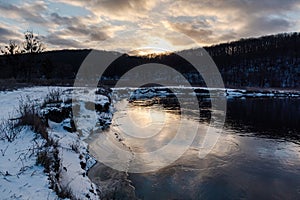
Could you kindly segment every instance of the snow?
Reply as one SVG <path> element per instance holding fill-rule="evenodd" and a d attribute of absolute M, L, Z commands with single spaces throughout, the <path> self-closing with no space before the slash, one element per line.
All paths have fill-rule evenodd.
<path fill-rule="evenodd" d="M 279 90 L 271 90 L 262 89 L 250 90 L 232 89 L 226 89 L 226 92 L 227 98 L 233 98 L 252 97 L 292 97 L 290 98 L 300 97 L 300 91 Z"/>
<path fill-rule="evenodd" d="M 36 134 L 31 131 L 27 126 L 21 130 L 16 139 L 11 143 L 6 141 L 0 140 L 0 149 L 1 153 L 0 158 L 0 185 L 1 199 L 35 199 L 39 200 L 47 197 L 47 199 L 56 199 L 56 194 L 49 188 L 49 183 L 47 175 L 43 171 L 43 167 L 36 165 L 36 151 L 34 148 L 43 143 L 42 139 L 36 139 Z"/>
<path fill-rule="evenodd" d="M 48 188 L 49 186 L 48 176 L 43 171 L 43 167 L 36 165 L 36 151 L 32 148 L 42 144 L 42 139 L 36 139 L 36 134 L 31 131 L 28 127 L 24 127 L 19 133 L 16 139 L 11 143 L 0 139 L 0 185 L 1 199 L 46 199 L 56 199 L 56 194 L 52 190 Z M 29 95 L 34 99 L 41 98 L 45 95 L 46 87 L 38 87 L 34 88 L 28 88 L 11 91 L 0 92 L 0 119 L 5 120 L 16 115 L 15 109 L 18 105 L 18 99 L 22 96 Z"/>
<path fill-rule="evenodd" d="M 49 121 L 49 136 L 58 142 L 59 157 L 61 161 L 60 183 L 61 187 L 66 188 L 71 191 L 73 197 L 77 199 L 99 199 L 97 192 L 97 186 L 91 182 L 87 175 L 87 171 L 97 162 L 88 153 L 88 146 L 83 140 L 87 138 L 92 128 L 94 128 L 96 121 L 90 119 L 98 119 L 91 117 L 96 115 L 95 111 L 86 109 L 84 103 L 88 101 L 104 106 L 109 101 L 108 97 L 101 95 L 94 96 L 94 90 L 82 89 L 86 91 L 86 95 L 82 95 L 82 90 L 74 96 L 79 99 L 80 109 L 80 114 L 77 119 L 81 130 L 81 135 L 79 132 L 71 133 L 66 131 L 63 127 L 71 123 L 69 118 L 60 123 L 57 123 Z M 1 199 L 59 199 L 54 191 L 49 188 L 50 184 L 48 174 L 44 173 L 44 167 L 36 164 L 37 156 L 37 149 L 43 146 L 45 140 L 41 138 L 28 127 L 23 127 L 18 134 L 14 141 L 10 143 L 6 140 L 0 140 L 0 185 Z M 63 92 L 62 99 L 72 98 L 71 87 L 33 87 L 20 89 L 13 91 L 0 91 L 0 120 L 4 121 L 10 118 L 18 117 L 16 111 L 18 106 L 20 97 L 29 96 L 31 100 L 40 104 L 42 103 L 44 99 L 51 89 L 59 89 Z M 99 113 L 98 117 L 103 118 L 108 121 L 112 118 L 112 113 Z M 63 102 L 61 106 L 65 106 Z"/>
<path fill-rule="evenodd" d="M 100 124 L 99 126 L 99 121 L 103 121 L 105 125 L 106 124 L 110 124 L 110 122 L 112 118 L 112 112 L 99 112 L 95 111 L 95 107 L 89 108 L 87 108 L 86 104 L 89 103 L 95 104 L 93 106 L 96 104 L 103 106 L 105 106 L 105 104 L 109 103 L 109 99 L 107 96 L 101 95 L 95 95 L 95 89 L 81 88 L 76 88 L 72 94 L 73 100 L 75 99 L 79 106 L 79 114 L 74 116 L 76 122 L 76 126 L 77 130 L 82 134 L 80 136 L 82 140 L 87 139 L 91 132 L 99 132 L 102 128 Z"/>
<path fill-rule="evenodd" d="M 89 195 L 89 199 L 99 199 L 96 190 L 97 187 L 93 184 L 87 176 L 86 172 L 86 168 L 82 169 L 80 162 L 84 160 L 80 159 L 80 155 L 84 155 L 84 159 L 87 155 L 87 144 L 81 140 L 79 138 L 77 134 L 71 133 L 66 131 L 62 128 L 63 123 L 57 123 L 49 121 L 50 131 L 51 129 L 50 136 L 53 138 L 57 138 L 58 142 L 59 156 L 61 160 L 62 171 L 61 174 L 61 186 L 66 187 L 64 188 L 69 188 L 74 196 L 79 199 L 84 199 L 88 197 L 85 195 Z M 71 149 L 73 144 L 77 149 Z"/>
<path fill-rule="evenodd" d="M 165 89 L 172 89 L 172 91 L 175 95 L 186 94 L 185 91 L 189 91 L 194 90 L 196 93 L 187 93 L 190 95 L 194 95 L 196 94 L 200 96 L 209 97 L 221 97 L 226 96 L 226 98 L 242 98 L 265 97 L 286 97 L 293 98 L 300 97 L 300 91 L 294 90 L 295 91 L 287 90 L 260 89 L 250 90 L 243 89 L 217 88 L 195 87 L 187 87 L 173 86 L 171 87 L 163 87 L 141 88 L 114 88 L 113 91 L 128 91 L 125 95 L 129 95 L 131 100 L 138 99 L 149 99 L 155 97 L 164 97 L 169 94 Z"/>

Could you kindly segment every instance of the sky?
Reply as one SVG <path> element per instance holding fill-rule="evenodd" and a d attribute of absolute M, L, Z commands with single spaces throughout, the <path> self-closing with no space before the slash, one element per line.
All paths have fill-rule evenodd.
<path fill-rule="evenodd" d="M 9 40 L 14 40 L 20 43 L 26 30 L 30 30 L 39 35 L 49 50 L 60 49 L 82 49 L 89 48 L 122 51 L 132 51 L 142 48 L 166 49 L 171 51 L 211 45 L 245 38 L 287 32 L 300 32 L 300 0 L 178 0 L 71 0 L 47 0 L 43 1 L 21 0 L 0 0 L 0 46 L 8 44 Z"/>

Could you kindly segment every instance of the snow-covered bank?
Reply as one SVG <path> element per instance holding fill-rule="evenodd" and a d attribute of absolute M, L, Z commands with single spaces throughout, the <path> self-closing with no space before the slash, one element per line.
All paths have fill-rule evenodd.
<path fill-rule="evenodd" d="M 29 127 L 24 127 L 19 133 L 14 141 L 10 143 L 4 140 L 0 140 L 0 185 L 1 199 L 55 199 L 57 196 L 53 190 L 49 189 L 49 185 L 48 176 L 44 172 L 44 167 L 36 165 L 36 158 L 37 152 L 39 147 L 43 145 L 44 141 L 40 138 L 36 138 L 36 134 L 31 131 Z"/>
<path fill-rule="evenodd" d="M 197 96 L 204 97 L 219 97 L 226 96 L 226 98 L 255 98 L 259 97 L 282 98 L 295 98 L 300 97 L 300 90 L 292 90 L 270 89 L 260 88 L 254 89 L 242 89 L 220 88 L 193 87 L 171 86 L 173 87 L 168 87 L 134 88 L 130 87 L 126 88 L 114 88 L 114 91 L 117 91 L 125 96 L 130 96 L 129 100 L 134 100 L 138 99 L 141 100 L 150 99 L 154 97 L 167 97 L 173 94 L 177 95 L 177 94 L 189 96 L 187 95 L 194 95 L 190 92 L 193 91 Z"/>
<path fill-rule="evenodd" d="M 18 107 L 20 97 L 29 96 L 31 102 L 37 105 L 41 105 L 49 92 L 54 89 L 60 89 L 62 94 L 58 97 L 64 101 L 54 103 L 46 104 L 40 112 L 43 116 L 47 116 L 49 126 L 47 129 L 48 139 L 43 138 L 38 134 L 33 132 L 30 127 L 19 127 L 12 142 L 9 142 L 5 136 L 8 130 L 4 125 L 0 133 L 0 183 L 1 199 L 58 199 L 58 195 L 62 198 L 66 197 L 73 199 L 99 199 L 100 188 L 91 182 L 87 174 L 88 170 L 97 162 L 89 155 L 87 143 L 82 140 L 87 138 L 91 131 L 102 128 L 111 118 L 111 112 L 97 112 L 99 118 L 103 119 L 101 124 L 94 125 L 90 115 L 95 115 L 95 112 L 86 104 L 91 102 L 99 107 L 109 109 L 109 100 L 107 96 L 98 94 L 96 99 L 91 99 L 95 92 L 88 89 L 83 89 L 74 95 L 72 88 L 60 87 L 35 87 L 33 88 L 26 88 L 13 91 L 0 92 L 0 109 L 2 110 L 0 117 L 4 123 L 10 118 L 16 118 L 20 117 L 16 111 Z M 72 105 L 70 100 L 73 97 L 79 110 L 77 111 L 85 113 L 76 118 L 76 130 L 72 129 L 72 113 L 61 119 L 61 116 L 55 118 L 54 115 L 62 115 L 61 111 L 71 111 Z M 55 111 L 50 115 L 46 114 Z"/>
<path fill-rule="evenodd" d="M 250 90 L 242 89 L 226 89 L 226 96 L 229 98 L 243 98 L 241 97 L 249 98 L 253 97 L 253 98 L 258 97 L 262 97 L 281 98 L 295 98 L 300 97 L 300 91 L 294 90 L 275 90 L 259 89 L 253 90 L 255 89 Z"/>
<path fill-rule="evenodd" d="M 15 140 L 11 143 L 3 139 L 0 140 L 0 185 L 1 199 L 54 199 L 57 197 L 54 191 L 49 188 L 48 176 L 43 172 L 45 168 L 36 165 L 36 159 L 37 149 L 44 144 L 43 139 L 36 137 L 36 133 L 32 132 L 29 127 L 22 127 L 17 133 Z M 36 100 L 44 98 L 47 88 L 37 87 L 39 88 L 27 88 L 14 91 L 0 92 L 0 117 L 1 121 L 5 121 L 10 117 L 16 117 L 16 113 L 15 111 L 18 105 L 18 99 L 20 96 L 29 95 Z M 0 135 L 3 135 L 4 130 L 0 130 Z M 7 128 L 6 126 L 1 128 Z"/>

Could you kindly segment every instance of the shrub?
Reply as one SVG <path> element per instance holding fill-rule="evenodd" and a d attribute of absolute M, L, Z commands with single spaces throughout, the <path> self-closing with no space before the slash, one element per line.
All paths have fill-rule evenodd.
<path fill-rule="evenodd" d="M 73 151 L 77 153 L 80 153 L 79 146 L 80 148 L 80 145 L 78 141 L 77 142 L 73 142 L 70 146 Z"/>
<path fill-rule="evenodd" d="M 0 124 L 0 139 L 3 140 L 7 140 L 9 142 L 13 142 L 16 137 L 18 134 L 20 130 L 19 129 L 17 126 L 17 122 L 18 123 L 16 120 L 12 119 L 13 120 L 2 120 Z"/>
<path fill-rule="evenodd" d="M 48 141 L 47 123 L 45 121 L 40 115 L 39 117 L 39 110 L 36 104 L 31 100 L 29 96 L 26 96 L 25 100 L 22 96 L 19 100 L 19 106 L 17 110 L 18 113 L 20 117 L 18 119 L 18 126 L 26 126 L 26 125 L 31 127 L 33 131 L 39 134 L 45 139 Z"/>
<path fill-rule="evenodd" d="M 52 140 L 51 144 L 49 143 L 46 144 L 45 148 L 44 148 L 39 152 L 38 153 L 36 163 L 38 165 L 42 165 L 45 169 L 45 173 L 48 173 L 49 176 L 50 188 L 54 190 L 58 196 L 59 197 L 63 199 L 66 198 L 72 198 L 72 193 L 69 187 L 62 187 L 60 183 L 61 173 L 62 168 L 61 165 L 61 158 L 59 157 L 58 142 L 59 141 L 54 141 Z"/>
<path fill-rule="evenodd" d="M 46 150 L 41 150 L 43 151 L 39 151 L 37 155 L 36 165 L 37 163 L 37 165 L 41 165 L 45 168 L 44 172 L 45 170 L 45 173 L 49 173 L 50 171 L 50 166 L 52 162 L 53 161 L 49 155 L 49 152 Z"/>
<path fill-rule="evenodd" d="M 53 88 L 55 89 L 50 89 L 49 88 L 48 93 L 45 98 L 43 103 L 43 107 L 44 107 L 48 104 L 54 103 L 58 103 L 62 102 L 61 95 L 62 95 L 62 91 L 61 89 Z"/>
<path fill-rule="evenodd" d="M 46 141 L 43 146 L 38 148 L 36 162 L 37 165 L 43 165 L 45 173 L 47 173 L 49 178 L 50 188 L 55 191 L 59 198 L 63 198 L 76 199 L 71 190 L 68 186 L 63 186 L 61 183 L 62 170 L 64 169 L 62 165 L 61 157 L 59 155 L 60 153 L 58 141 L 50 137 L 49 136 L 47 130 L 47 116 L 42 111 L 40 106 L 35 101 L 31 100 L 29 96 L 24 97 L 19 97 L 19 104 L 17 108 L 17 118 L 12 118 L 9 120 L 3 120 L 0 124 L 0 139 L 4 139 L 12 142 L 17 136 L 22 126 L 28 126 L 36 133 L 42 136 Z M 61 97 L 61 90 L 54 90 L 50 90 L 43 103 L 46 107 L 50 103 L 57 103 L 62 102 Z M 71 108 L 67 107 L 62 109 L 58 115 L 65 117 L 70 116 Z M 80 149 L 79 150 L 80 144 L 77 142 L 73 142 L 70 146 L 72 150 L 79 153 Z M 71 119 L 71 130 L 74 126 L 75 128 L 74 123 Z M 6 154 L 5 153 L 6 149 L 1 150 L 2 155 Z"/>

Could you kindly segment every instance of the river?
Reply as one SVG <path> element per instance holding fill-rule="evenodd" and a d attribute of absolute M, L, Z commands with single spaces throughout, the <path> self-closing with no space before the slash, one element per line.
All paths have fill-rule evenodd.
<path fill-rule="evenodd" d="M 117 178 L 126 179 L 133 187 L 127 185 L 123 187 L 128 193 L 133 192 L 136 197 L 142 199 L 300 199 L 300 98 L 249 97 L 245 98 L 228 98 L 226 118 L 223 128 L 214 128 L 219 133 L 215 144 L 204 157 L 198 157 L 202 150 L 201 145 L 205 139 L 210 139 L 210 135 L 206 134 L 208 129 L 212 111 L 204 103 L 199 116 L 193 114 L 182 116 L 178 106 L 155 103 L 149 104 L 149 100 L 134 101 L 129 103 L 128 99 L 119 98 L 115 102 L 115 112 L 110 128 L 103 133 L 91 136 L 89 146 L 92 155 L 109 167 L 105 167 L 101 164 L 91 169 L 91 173 L 94 179 L 102 179 L 102 183 L 111 178 L 113 173 L 104 175 L 104 171 L 115 171 L 120 165 L 124 172 L 118 174 Z M 170 143 L 172 143 L 166 154 L 150 154 L 163 148 Z M 191 142 L 186 142 L 196 128 L 196 133 Z M 177 142 L 171 142 L 176 136 L 180 133 Z"/>

